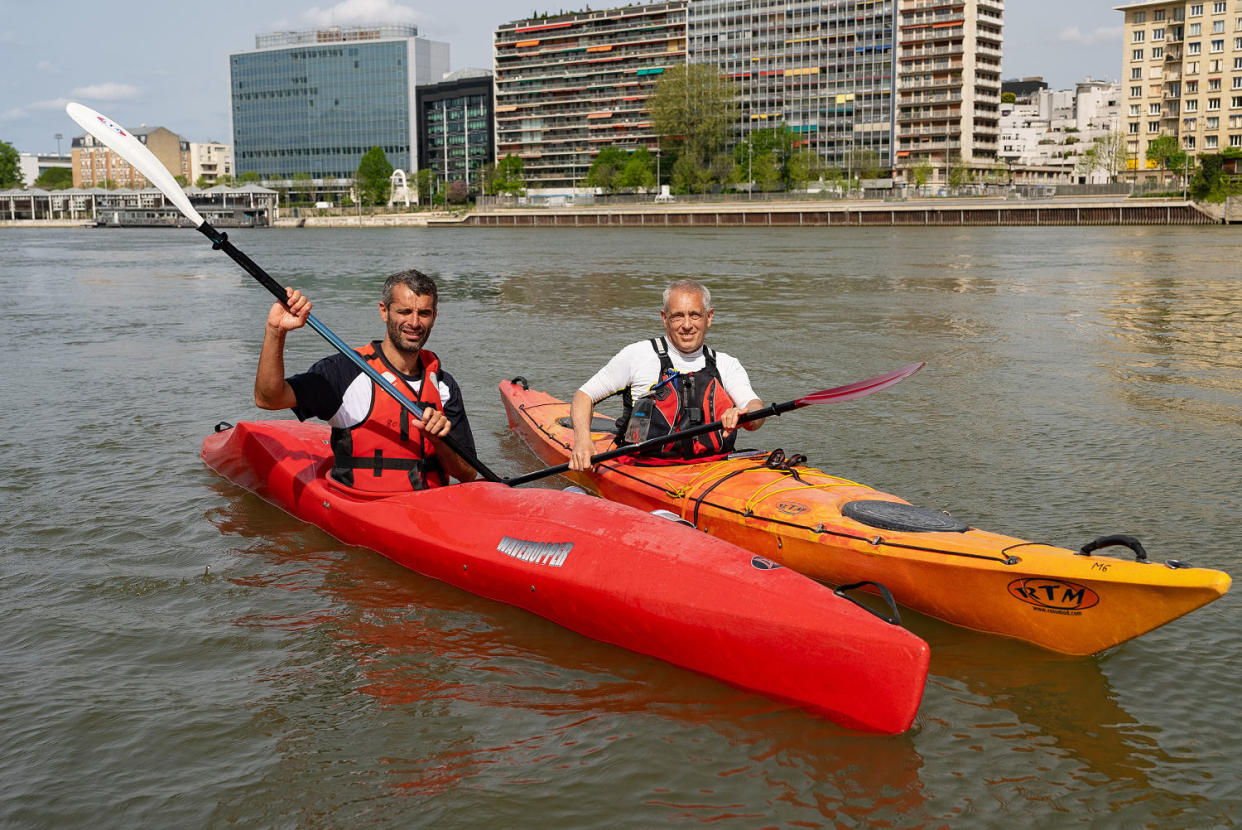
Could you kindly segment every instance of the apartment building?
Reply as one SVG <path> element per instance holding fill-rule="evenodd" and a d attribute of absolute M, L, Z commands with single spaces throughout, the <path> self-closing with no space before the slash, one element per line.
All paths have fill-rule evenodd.
<path fill-rule="evenodd" d="M 609 145 L 628 150 L 658 147 L 647 103 L 662 72 L 686 60 L 686 0 L 538 17 L 507 23 L 494 32 L 495 142 L 497 159 L 512 154 L 524 159 L 527 187 L 538 190 L 571 188 L 585 176 L 600 148 Z"/>
<path fill-rule="evenodd" d="M 111 182 L 117 187 L 140 188 L 148 186 L 149 182 L 123 158 L 90 134 L 84 134 L 71 139 L 71 158 L 74 188 L 87 188 Z M 189 143 L 176 134 L 163 127 L 142 126 L 128 131 L 139 141 L 175 176 L 183 176 L 189 183 Z"/>
<path fill-rule="evenodd" d="M 948 177 L 952 168 L 960 166 L 973 175 L 995 170 L 997 163 L 1001 85 L 1004 0 L 897 0 L 898 52 L 897 65 L 896 168 L 900 178 L 919 165 L 931 165 L 934 178 Z"/>
<path fill-rule="evenodd" d="M 490 71 L 478 69 L 463 69 L 446 76 L 442 82 L 418 87 L 417 104 L 419 116 L 419 144 L 418 155 L 422 169 L 430 169 L 437 183 L 462 181 L 472 195 L 480 190 L 480 169 L 494 161 L 493 77 Z"/>
<path fill-rule="evenodd" d="M 1191 158 L 1200 153 L 1217 153 L 1227 147 L 1242 148 L 1242 0 L 1209 0 L 1205 2 L 1160 2 L 1130 3 L 1113 8 L 1124 13 L 1124 120 L 1127 139 L 1128 167 L 1131 178 L 1139 180 L 1162 177 L 1157 161 L 1146 158 L 1151 141 L 1162 136 L 1175 136 Z"/>
<path fill-rule="evenodd" d="M 255 49 L 229 55 L 235 165 L 238 174 L 254 171 L 266 179 L 288 179 L 300 173 L 324 180 L 353 178 L 363 155 L 375 146 L 381 147 L 394 167 L 409 171 L 417 168 L 416 86 L 441 80 L 449 69 L 449 44 L 421 38 L 415 25 L 391 25 L 327 28 L 256 35 Z"/>
<path fill-rule="evenodd" d="M 688 61 L 695 63 L 714 63 L 738 86 L 742 132 L 786 124 L 799 134 L 799 146 L 813 150 L 828 164 L 846 167 L 855 151 L 872 151 L 882 166 L 893 165 L 894 66 L 894 0 L 860 0 L 856 2 L 827 4 L 819 0 L 789 0 L 758 3 L 751 0 L 690 0 L 688 22 Z"/>
<path fill-rule="evenodd" d="M 208 187 L 214 186 L 221 176 L 233 177 L 233 154 L 231 145 L 214 142 L 191 142 L 188 147 L 189 169 L 188 178 L 189 184 L 197 184 L 201 178 Z"/>
<path fill-rule="evenodd" d="M 1082 161 L 1097 138 L 1117 133 L 1120 125 L 1121 83 L 1094 80 L 1089 78 L 1080 82 L 1071 90 L 1038 89 L 1026 96 L 1026 101 L 1001 105 L 999 159 L 1006 164 L 1007 177 L 1020 184 L 1057 183 L 1106 183 L 1120 171 L 1110 170 L 1104 161 L 1088 170 Z"/>

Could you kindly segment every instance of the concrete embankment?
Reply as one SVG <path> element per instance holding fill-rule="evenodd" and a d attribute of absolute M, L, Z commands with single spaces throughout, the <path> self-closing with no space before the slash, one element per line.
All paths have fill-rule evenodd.
<path fill-rule="evenodd" d="M 822 204 L 748 204 L 636 206 L 477 211 L 462 217 L 428 222 L 429 226 L 447 225 L 564 227 L 631 226 L 958 226 L 1192 225 L 1216 224 L 1228 218 L 1208 212 L 1194 202 L 1177 199 L 1086 199 L 1082 200 L 973 200 Z"/>

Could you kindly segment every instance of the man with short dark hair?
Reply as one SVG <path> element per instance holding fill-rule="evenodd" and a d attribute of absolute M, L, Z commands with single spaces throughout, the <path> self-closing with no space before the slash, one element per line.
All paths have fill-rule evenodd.
<path fill-rule="evenodd" d="M 708 288 L 689 278 L 672 283 L 664 292 L 661 314 L 666 336 L 626 346 L 575 393 L 570 407 L 575 439 L 569 463 L 571 471 L 589 470 L 594 447 L 590 437 L 590 423 L 594 404 L 617 392 L 623 393 L 623 412 L 617 423 L 617 444 L 625 442 L 632 417 L 637 413 L 647 421 L 646 434 L 629 433 L 633 443 L 719 420 L 722 430 L 672 442 L 647 455 L 673 460 L 692 460 L 723 456 L 732 451 L 740 416 L 763 406 L 751 387 L 747 372 L 735 358 L 704 345 L 714 314 Z M 763 418 L 741 425 L 749 431 L 760 428 Z"/>
<path fill-rule="evenodd" d="M 443 371 L 436 355 L 424 347 L 437 317 L 438 294 L 434 280 L 413 269 L 390 275 L 385 283 L 379 308 L 387 336 L 356 350 L 366 361 L 411 400 L 424 407 L 421 420 L 415 419 L 344 354 L 335 354 L 318 361 L 307 372 L 285 378 L 284 347 L 287 333 L 304 326 L 313 304 L 300 292 L 288 287 L 286 304 L 274 303 L 269 313 L 254 387 L 255 405 L 268 410 L 291 409 L 301 421 L 313 416 L 329 422 L 334 461 L 332 476 L 340 483 L 368 491 L 399 492 L 444 486 L 450 477 L 469 482 L 477 473 L 442 440 L 447 436 L 472 455 L 475 448 L 460 390 L 452 376 Z"/>

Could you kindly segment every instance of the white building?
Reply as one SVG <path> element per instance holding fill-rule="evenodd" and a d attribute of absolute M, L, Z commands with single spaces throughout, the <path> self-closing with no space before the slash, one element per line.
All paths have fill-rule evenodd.
<path fill-rule="evenodd" d="M 198 184 L 200 177 L 204 179 L 205 186 L 210 187 L 216 184 L 220 176 L 234 176 L 233 152 L 231 145 L 214 142 L 190 142 L 189 147 L 189 184 Z"/>
<path fill-rule="evenodd" d="M 1018 183 L 1060 182 L 1065 183 L 1104 183 L 1110 180 L 1110 171 L 1099 169 L 1086 172 L 1081 166 L 1083 156 L 1097 138 L 1120 131 L 1120 83 L 1097 81 L 1089 78 L 1078 83 L 1073 90 L 1041 90 L 1033 95 L 1029 104 L 1002 103 L 998 158 L 1006 163 Z"/>
<path fill-rule="evenodd" d="M 29 188 L 33 186 L 37 178 L 45 171 L 54 168 L 72 169 L 72 161 L 70 156 L 65 155 L 19 153 L 19 168 L 22 173 L 24 185 Z"/>

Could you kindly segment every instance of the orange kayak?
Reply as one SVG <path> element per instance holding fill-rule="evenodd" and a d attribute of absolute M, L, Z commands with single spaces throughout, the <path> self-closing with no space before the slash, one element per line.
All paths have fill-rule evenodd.
<path fill-rule="evenodd" d="M 980 530 L 936 511 L 916 507 L 897 497 L 781 457 L 778 452 L 737 454 L 725 460 L 683 464 L 652 464 L 624 457 L 603 463 L 589 473 L 565 473 L 566 477 L 605 498 L 648 510 L 666 508 L 703 530 L 833 586 L 867 580 L 883 583 L 905 607 L 965 628 L 1020 639 L 1057 652 L 1080 655 L 1097 653 L 1161 626 L 1219 598 L 1230 588 L 1231 578 L 1221 571 L 1148 561 L 1142 546 L 1130 537 L 1106 537 L 1093 544 L 1131 547 L 1134 559 L 1084 553 Z M 546 465 L 567 462 L 573 438 L 567 403 L 515 381 L 499 384 L 510 424 Z M 610 419 L 597 415 L 593 435 L 597 453 L 614 448 Z"/>

